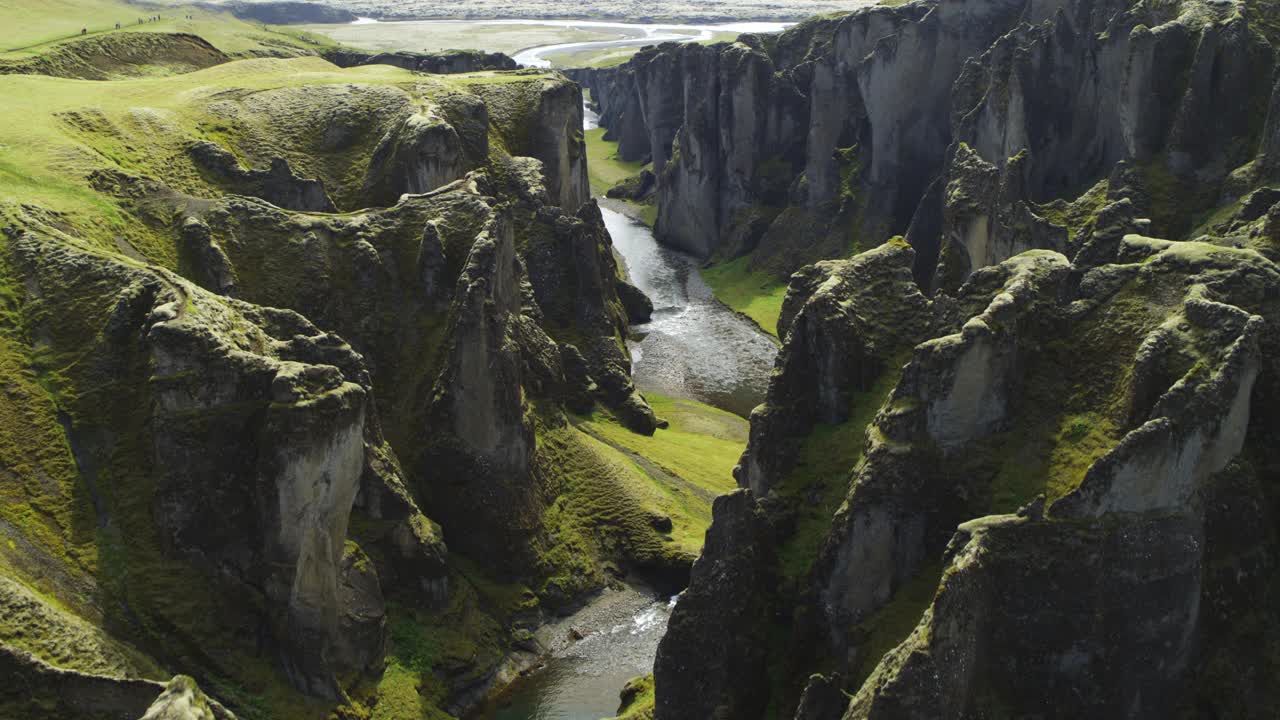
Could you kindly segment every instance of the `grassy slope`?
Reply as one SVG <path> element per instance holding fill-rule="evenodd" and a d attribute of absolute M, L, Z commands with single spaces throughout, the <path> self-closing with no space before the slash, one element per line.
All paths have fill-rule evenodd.
<path fill-rule="evenodd" d="M 211 190 L 186 158 L 186 146 L 195 138 L 225 143 L 225 120 L 208 112 L 217 95 L 232 86 L 244 93 L 270 89 L 359 84 L 403 86 L 420 95 L 466 88 L 469 84 L 527 80 L 524 76 L 496 76 L 488 73 L 428 79 L 391 66 L 372 66 L 342 70 L 317 57 L 285 60 L 266 59 L 235 62 L 184 75 L 103 82 L 19 75 L 0 76 L 0 95 L 8 100 L 0 107 L 0 207 L 12 203 L 33 203 L 50 210 L 68 214 L 82 236 L 107 238 L 105 248 L 115 251 L 114 237 L 124 237 L 149 259 L 173 267 L 172 248 L 143 234 L 137 223 L 127 220 L 113 200 L 90 189 L 84 179 L 94 170 L 118 168 L 136 174 L 160 177 L 182 192 L 208 194 Z M 312 168 L 296 164 L 304 173 Z"/>
<path fill-rule="evenodd" d="M 584 132 L 587 145 L 589 181 L 593 194 L 602 194 L 623 180 L 640 172 L 644 165 L 638 162 L 629 162 L 617 158 L 617 142 L 604 140 L 603 136 L 606 131 L 603 127 Z"/>
<path fill-rule="evenodd" d="M 671 539 L 679 551 L 691 557 L 700 552 L 705 532 L 710 523 L 710 505 L 715 496 L 732 491 L 737 487 L 731 473 L 746 444 L 747 423 L 737 416 L 694 401 L 669 398 L 650 394 L 646 396 L 659 416 L 669 421 L 670 427 L 647 436 L 631 432 L 602 410 L 579 420 L 578 429 L 584 443 L 591 451 L 618 470 L 619 487 L 634 496 L 643 505 L 657 509 L 672 519 Z"/>
<path fill-rule="evenodd" d="M 717 298 L 733 309 L 749 317 L 768 333 L 776 336 L 778 322 L 788 283 L 768 273 L 750 269 L 751 256 L 744 256 L 730 261 L 720 262 L 702 270 L 702 277 L 712 289 Z"/>
<path fill-rule="evenodd" d="M 192 6 L 176 6 L 157 9 L 111 0 L 53 0 L 46 2 L 31 0 L 13 0 L 0 6 L 0 25 L 6 29 L 0 42 L 0 59 L 19 59 L 43 52 L 62 42 L 80 38 L 80 28 L 88 28 L 90 36 L 113 32 L 178 32 L 199 35 L 230 56 L 244 55 L 310 52 L 337 44 L 325 37 L 306 33 L 293 28 L 272 27 L 239 20 L 228 14 Z M 159 12 L 161 21 L 137 24 L 137 19 Z M 113 28 L 118 21 L 123 27 L 118 31 Z"/>
<path fill-rule="evenodd" d="M 617 157 L 617 142 L 604 140 L 605 128 L 598 128 L 584 132 L 587 149 L 589 181 L 592 195 L 601 196 L 616 184 L 635 175 L 648 166 L 637 162 L 623 161 Z M 653 227 L 657 214 L 657 206 L 653 204 L 642 204 L 620 199 L 613 202 L 624 204 L 630 212 L 625 213 L 639 220 L 648 226 Z"/>

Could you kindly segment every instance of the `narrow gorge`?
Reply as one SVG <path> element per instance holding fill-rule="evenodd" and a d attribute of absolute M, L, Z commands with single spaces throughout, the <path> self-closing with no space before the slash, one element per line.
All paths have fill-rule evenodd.
<path fill-rule="evenodd" d="M 1269 0 L 919 0 L 863 6 L 727 41 L 661 42 L 605 68 L 522 68 L 500 52 L 366 52 L 281 24 L 295 14 L 352 20 L 335 6 L 185 7 L 88 0 L 36 9 L 21 1 L 1 9 L 0 222 L 0 717 L 4 720 L 597 720 L 861 720 L 865 718 L 1272 718 L 1280 702 L 1280 300 L 1280 6 Z M 79 34 L 44 27 L 75 12 L 90 17 Z"/>
<path fill-rule="evenodd" d="M 734 44 L 651 46 L 617 68 L 572 72 L 590 90 L 620 157 L 646 164 L 649 175 L 618 190 L 655 204 L 657 238 L 733 273 L 787 283 L 775 328 L 783 343 L 764 403 L 752 412 L 750 442 L 734 472 L 741 490 L 716 501 L 712 528 L 659 648 L 654 677 L 657 720 L 705 718 L 1269 717 L 1277 706 L 1277 460 L 1273 448 L 1277 334 L 1276 155 L 1275 8 L 1267 3 L 947 0 L 876 8 L 810 20 L 777 36 L 743 36 Z"/>

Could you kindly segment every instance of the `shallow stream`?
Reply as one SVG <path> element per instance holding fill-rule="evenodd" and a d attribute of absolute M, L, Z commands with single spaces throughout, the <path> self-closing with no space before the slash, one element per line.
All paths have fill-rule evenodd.
<path fill-rule="evenodd" d="M 632 327 L 635 336 L 629 343 L 632 356 L 634 381 L 641 391 L 697 400 L 745 416 L 763 399 L 778 346 L 757 327 L 718 302 L 700 275 L 697 259 L 658 244 L 650 228 L 622 213 L 602 206 L 602 213 L 616 251 L 631 279 L 655 304 L 651 322 Z M 578 613 L 540 629 L 537 637 L 552 650 L 546 665 L 522 679 L 474 716 L 474 720 L 597 720 L 615 715 L 620 691 L 628 679 L 651 672 L 658 643 L 666 629 L 672 601 L 637 588 L 607 592 Z M 597 127 L 597 116 L 588 109 L 584 119 L 585 130 Z"/>

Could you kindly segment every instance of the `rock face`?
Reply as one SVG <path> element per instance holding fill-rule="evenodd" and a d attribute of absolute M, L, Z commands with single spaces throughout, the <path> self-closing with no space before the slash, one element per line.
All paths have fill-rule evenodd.
<path fill-rule="evenodd" d="M 601 109 L 601 119 L 625 159 L 652 159 L 658 182 L 660 240 L 700 255 L 753 253 L 752 266 L 785 276 L 806 262 L 872 247 L 891 235 L 905 233 L 918 252 L 918 273 L 934 271 L 935 258 L 943 254 L 938 280 L 955 289 L 970 271 L 1030 248 L 1065 251 L 1074 229 L 1037 205 L 1084 190 L 1124 160 L 1158 186 L 1159 176 L 1218 183 L 1253 156 L 1247 139 L 1258 130 L 1244 119 L 1267 102 L 1273 62 L 1270 45 L 1233 6 L 1198 3 L 1164 11 L 1115 1 L 1101 10 L 1070 2 L 948 0 L 868 9 L 850 15 L 804 22 L 774 39 L 744 35 L 735 43 L 708 47 L 670 44 L 644 50 L 618 69 L 574 71 Z M 1163 235 L 1185 232 L 1186 208 L 1141 209 Z M 1225 117 L 1209 110 L 1215 98 L 1231 97 L 1252 110 Z M 1185 89 L 1168 80 L 1179 72 L 1195 80 Z M 1169 199 L 1148 193 L 1144 200 L 1165 205 Z"/>
<path fill-rule="evenodd" d="M 245 170 L 241 168 L 233 155 L 217 144 L 205 140 L 192 145 L 189 150 L 190 155 L 200 168 L 216 178 L 216 182 L 239 193 L 261 198 L 285 209 L 305 211 L 333 212 L 336 208 L 325 192 L 321 180 L 300 178 L 292 171 L 287 160 L 273 157 L 268 170 Z"/>
<path fill-rule="evenodd" d="M 938 294 L 919 314 L 930 321 L 902 370 L 888 370 L 897 385 L 880 399 L 843 502 L 822 527 L 823 541 L 801 583 L 728 588 L 695 573 L 689 595 L 713 597 L 687 607 L 702 614 L 672 625 L 664 646 L 700 646 L 697 658 L 708 667 L 744 655 L 728 648 L 722 656 L 701 646 L 755 625 L 723 626 L 723 608 L 742 596 L 769 597 L 801 639 L 768 650 L 784 654 L 792 672 L 833 664 L 861 688 L 843 717 L 974 717 L 1004 708 L 1017 715 L 1131 713 L 1162 718 L 1195 703 L 1229 703 L 1234 681 L 1221 680 L 1206 665 L 1206 658 L 1239 651 L 1220 608 L 1244 599 L 1237 591 L 1269 593 L 1267 577 L 1247 574 L 1244 589 L 1224 590 L 1209 569 L 1232 563 L 1215 549 L 1230 545 L 1232 533 L 1209 520 L 1215 505 L 1239 507 L 1267 484 L 1261 446 L 1273 420 L 1264 408 L 1275 368 L 1273 318 L 1280 308 L 1268 288 L 1279 269 L 1257 251 L 1131 235 L 1123 239 L 1115 262 L 1084 271 L 1073 291 L 1073 267 L 1059 253 L 1031 251 L 975 272 L 954 296 Z M 805 541 L 791 514 L 801 467 L 781 465 L 774 476 L 743 468 L 760 496 L 755 511 L 773 531 L 756 557 L 791 557 Z M 745 463 L 763 448 L 810 442 L 802 422 L 821 402 L 767 407 L 755 415 Z M 678 661 L 659 655 L 657 697 L 699 692 L 690 674 L 663 668 Z M 808 340 L 800 323 L 819 295 L 808 301 L 791 325 L 777 386 Z M 891 636 L 890 612 L 920 619 L 914 634 Z M 709 542 L 700 563 L 726 563 L 733 553 Z M 1244 523 L 1269 522 L 1264 505 L 1243 512 Z M 704 717 L 659 703 L 659 717 Z M 1275 542 L 1252 539 L 1251 550 L 1273 558 Z M 751 576 L 786 571 L 784 564 L 752 567 Z M 812 717 L 817 697 L 799 704 L 797 717 Z M 858 388 L 856 376 L 817 387 Z M 797 274 L 792 292 L 806 292 L 810 274 Z M 854 313 L 844 323 L 846 337 L 859 337 Z M 984 515 L 1028 502 L 1018 515 Z M 867 263 L 884 248 L 848 261 Z M 834 335 L 822 347 L 844 347 Z M 932 588 L 941 573 L 936 595 L 915 588 Z M 1257 699 L 1275 689 L 1251 689 Z"/>
<path fill-rule="evenodd" d="M 930 304 L 911 281 L 912 250 L 899 240 L 848 261 L 830 261 L 810 266 L 797 273 L 789 287 L 778 331 L 788 339 L 771 379 L 766 401 L 752 412 L 751 439 L 738 468 L 737 482 L 760 496 L 767 495 L 794 465 L 800 440 L 818 423 L 834 425 L 844 422 L 855 409 L 855 395 L 867 390 L 926 333 L 930 323 Z"/>
<path fill-rule="evenodd" d="M 1256 529 L 1275 523 L 1271 406 L 1276 396 L 1276 203 L 1270 167 L 1274 53 L 1265 8 L 1190 3 L 1168 8 L 1066 1 L 1046 3 L 942 1 L 874 8 L 802 24 L 772 40 L 745 36 L 733 45 L 652 47 L 616 70 L 580 71 L 612 131 L 631 138 L 642 124 L 657 176 L 661 238 L 692 252 L 720 257 L 751 253 L 753 267 L 792 273 L 778 328 L 783 342 L 766 402 L 753 413 L 750 441 L 735 475 L 752 493 L 735 515 L 717 514 L 699 565 L 722 573 L 695 573 L 655 668 L 658 719 L 764 716 L 766 706 L 799 719 L 1259 715 L 1278 689 L 1226 659 L 1238 654 L 1271 669 L 1280 640 L 1280 620 L 1273 610 L 1240 610 L 1275 597 L 1276 537 Z M 745 635 L 763 638 L 772 687 L 761 695 L 756 649 L 715 643 Z M 759 531 L 730 548 L 710 538 L 739 530 L 749 516 Z M 1231 629 L 1233 611 L 1247 614 L 1257 645 Z M 721 682 L 718 669 L 731 665 L 748 681 Z M 1209 109 L 1224 101 L 1242 109 L 1229 115 Z"/>
<path fill-rule="evenodd" d="M 289 679 L 315 696 L 338 697 L 337 675 L 368 671 L 381 657 L 381 625 L 368 638 L 371 648 L 354 648 L 350 657 L 336 651 L 351 638 L 341 637 L 339 584 L 348 520 L 366 461 L 365 437 L 378 438 L 368 423 L 368 375 L 360 359 L 341 339 L 320 332 L 298 314 L 221 299 L 171 275 L 141 271 L 71 252 L 31 233 L 10 239 L 36 288 L 87 297 L 104 290 L 121 298 L 109 320 L 103 352 L 144 354 L 150 375 L 150 438 L 154 485 L 151 516 L 167 551 L 216 569 L 232 585 L 259 589 L 272 602 L 269 620 Z M 242 443 L 246 434 L 261 444 L 261 451 L 244 453 Z M 380 596 L 347 600 L 382 605 Z"/>
<path fill-rule="evenodd" d="M 368 53 L 346 49 L 333 49 L 324 54 L 325 59 L 342 68 L 374 64 L 390 65 L 417 72 L 436 74 L 457 74 L 474 72 L 517 69 L 519 65 L 505 54 L 468 50 L 441 52 L 406 52 Z"/>
<path fill-rule="evenodd" d="M 669 629 L 660 644 L 655 669 L 655 685 L 669 690 L 657 695 L 655 717 L 742 718 L 758 716 L 767 702 L 768 660 L 766 635 L 772 608 L 770 593 L 759 591 L 772 585 L 769 529 L 749 490 L 718 497 L 713 505 L 713 530 L 708 532 L 702 557 L 694 564 L 690 588 L 681 595 L 669 621 Z"/>
<path fill-rule="evenodd" d="M 206 697 L 191 677 L 179 675 L 172 680 L 143 716 L 140 720 L 235 720 L 235 716 L 216 702 Z"/>

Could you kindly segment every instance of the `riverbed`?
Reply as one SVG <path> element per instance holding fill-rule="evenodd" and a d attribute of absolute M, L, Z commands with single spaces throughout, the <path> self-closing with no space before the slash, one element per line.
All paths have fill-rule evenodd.
<path fill-rule="evenodd" d="M 717 301 L 701 276 L 697 259 L 659 244 L 648 226 L 604 205 L 600 208 L 617 254 L 631 281 L 654 302 L 652 321 L 632 327 L 633 337 L 629 342 L 634 382 L 641 391 L 696 400 L 745 416 L 763 399 L 777 350 L 775 343 L 756 326 Z M 598 720 L 616 714 L 620 690 L 630 678 L 651 672 L 659 641 L 665 632 L 674 600 L 636 587 L 606 592 L 581 611 L 540 629 L 537 636 L 551 652 L 545 665 L 521 679 L 473 716 L 473 720 Z M 584 130 L 597 128 L 597 115 L 589 107 L 584 109 Z"/>
<path fill-rule="evenodd" d="M 696 400 L 746 417 L 764 397 L 778 347 L 758 326 L 721 304 L 700 276 L 698 259 L 659 244 L 649 227 L 612 207 L 602 199 L 601 211 L 617 257 L 624 267 L 629 279 L 651 299 L 655 307 L 650 322 L 634 326 L 629 344 L 634 382 L 641 391 Z M 536 636 L 550 652 L 545 665 L 521 679 L 472 716 L 472 720 L 597 720 L 617 714 L 620 690 L 630 678 L 651 672 L 659 641 L 665 631 L 674 600 L 641 588 L 608 590 L 580 612 L 542 627 Z M 598 128 L 598 115 L 584 107 L 584 131 Z"/>

